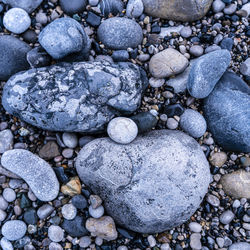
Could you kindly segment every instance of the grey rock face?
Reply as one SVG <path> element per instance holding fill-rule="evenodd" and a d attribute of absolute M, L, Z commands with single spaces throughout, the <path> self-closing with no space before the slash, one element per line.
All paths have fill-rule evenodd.
<path fill-rule="evenodd" d="M 39 42 L 46 51 L 55 59 L 60 59 L 73 53 L 81 52 L 83 58 L 87 59 L 90 47 L 90 41 L 88 37 L 82 27 L 77 21 L 72 18 L 61 18 L 54 21 L 45 27 L 39 35 Z"/>
<path fill-rule="evenodd" d="M 187 88 L 191 96 L 198 98 L 204 98 L 208 96 L 212 91 L 216 84 L 222 76 L 226 70 L 230 63 L 231 57 L 230 52 L 226 50 L 217 50 L 200 57 L 194 62 L 191 68 L 188 81 Z"/>
<path fill-rule="evenodd" d="M 48 130 L 74 132 L 94 132 L 103 130 L 105 125 L 113 118 L 115 114 L 132 113 L 140 106 L 142 92 L 148 86 L 148 81 L 145 72 L 136 65 L 129 63 L 110 64 L 109 62 L 81 62 L 79 63 L 55 65 L 45 68 L 33 69 L 26 72 L 15 75 L 5 84 L 2 99 L 3 105 L 8 112 L 35 126 Z"/>
<path fill-rule="evenodd" d="M 205 99 L 203 107 L 204 115 L 207 122 L 209 131 L 212 132 L 214 138 L 221 147 L 225 150 L 244 152 L 250 152 L 250 108 L 250 88 L 243 80 L 233 73 L 227 71 L 220 80 L 211 94 Z"/>
<path fill-rule="evenodd" d="M 37 198 L 43 201 L 50 201 L 56 198 L 58 194 L 59 190 L 59 184 L 55 174 L 49 164 L 42 159 L 37 156 L 26 150 L 20 149 L 13 149 L 15 150 L 10 150 L 6 152 L 2 155 L 1 162 L 2 166 L 12 172 L 16 174 L 26 181 Z"/>
<path fill-rule="evenodd" d="M 12 130 L 7 129 L 6 130 L 0 131 L 0 154 L 1 154 L 8 150 L 12 148 L 13 144 L 14 137 L 11 131 Z"/>
<path fill-rule="evenodd" d="M 170 0 L 143 0 L 145 12 L 150 15 L 153 16 L 172 20 L 179 21 L 187 22 L 196 20 L 200 19 L 206 14 L 210 7 L 211 6 L 212 0 L 195 0 L 197 1 L 189 0 L 174 0 L 176 1 Z"/>
<path fill-rule="evenodd" d="M 9 240 L 14 241 L 12 240 L 17 240 L 21 238 L 25 235 L 27 228 L 26 224 L 23 221 L 19 220 L 10 220 L 12 221 L 7 221 L 2 227 L 2 235 L 8 239 Z"/>
<path fill-rule="evenodd" d="M 160 232 L 166 230 L 183 223 L 195 212 L 202 200 L 207 190 L 209 182 L 210 176 L 208 163 L 199 145 L 195 140 L 183 133 L 178 131 L 161 130 L 148 133 L 139 137 L 128 145 L 120 145 L 113 142 L 107 138 L 97 139 L 87 144 L 80 152 L 77 158 L 76 167 L 79 176 L 82 180 L 88 186 L 103 199 L 107 213 L 111 214 L 118 224 L 134 231 L 145 233 L 151 233 Z"/>
<path fill-rule="evenodd" d="M 129 47 L 135 48 L 136 47 L 141 43 L 143 38 L 142 29 L 139 24 L 132 20 L 127 18 L 115 17 L 114 18 L 110 18 L 104 21 L 99 27 L 97 32 L 99 40 L 107 47 L 111 49 L 117 49 L 119 50 L 126 49 Z"/>
<path fill-rule="evenodd" d="M 9 35 L 0 36 L 0 80 L 8 80 L 9 77 L 14 74 L 20 71 L 25 70 L 29 68 L 29 65 L 26 59 L 26 54 L 32 49 L 29 45 L 14 37 Z"/>
<path fill-rule="evenodd" d="M 3 0 L 4 3 L 8 4 L 12 7 L 16 7 L 21 8 L 25 10 L 29 13 L 33 12 L 42 2 L 44 0 Z"/>

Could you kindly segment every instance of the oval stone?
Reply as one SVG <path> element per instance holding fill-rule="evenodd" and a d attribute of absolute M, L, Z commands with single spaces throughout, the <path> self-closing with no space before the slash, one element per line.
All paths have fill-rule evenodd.
<path fill-rule="evenodd" d="M 210 178 L 209 165 L 201 148 L 195 140 L 187 135 L 178 131 L 160 130 L 144 134 L 143 136 L 138 136 L 133 142 L 128 145 L 117 144 L 106 138 L 97 139 L 85 145 L 78 155 L 76 162 L 76 168 L 79 176 L 85 184 L 89 186 L 93 192 L 99 195 L 103 199 L 106 210 L 115 220 L 120 225 L 134 231 L 142 233 L 152 233 L 161 232 L 167 230 L 183 223 L 194 213 L 199 206 L 208 188 Z"/>
<path fill-rule="evenodd" d="M 7 239 L 12 241 L 17 240 L 21 238 L 25 235 L 27 228 L 26 224 L 23 221 L 19 220 L 9 220 L 11 221 L 7 221 L 2 227 L 1 230 L 2 235 L 7 238 Z"/>
<path fill-rule="evenodd" d="M 133 48 L 137 47 L 141 43 L 143 38 L 142 29 L 139 24 L 132 20 L 127 18 L 115 17 L 114 18 L 110 18 L 104 21 L 99 27 L 97 33 L 99 39 L 107 48 L 119 50 L 126 49 L 130 47 Z"/>
<path fill-rule="evenodd" d="M 42 201 L 50 201 L 56 198 L 58 194 L 59 190 L 59 183 L 55 174 L 53 170 L 49 164 L 42 159 L 27 150 L 19 149 L 10 150 L 5 152 L 2 156 L 1 160 L 1 164 L 3 167 L 19 176 L 27 182 L 35 196 Z"/>

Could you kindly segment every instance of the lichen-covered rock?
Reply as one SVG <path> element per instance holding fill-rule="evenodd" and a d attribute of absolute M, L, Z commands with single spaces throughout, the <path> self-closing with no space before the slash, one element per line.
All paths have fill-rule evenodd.
<path fill-rule="evenodd" d="M 4 87 L 2 101 L 4 107 L 8 112 L 33 125 L 47 130 L 75 132 L 94 132 L 103 130 L 105 126 L 115 115 L 134 113 L 140 105 L 142 92 L 148 84 L 148 80 L 144 71 L 136 65 L 129 63 L 110 64 L 109 62 L 80 62 L 78 63 L 64 63 L 44 68 L 33 69 L 25 72 L 22 72 L 11 77 Z"/>
<path fill-rule="evenodd" d="M 107 213 L 111 215 L 117 223 L 131 230 L 143 233 L 154 233 L 167 230 L 183 223 L 193 214 L 200 204 L 207 191 L 210 178 L 209 165 L 201 148 L 195 140 L 187 135 L 179 131 L 160 130 L 147 133 L 142 136 L 138 136 L 133 142 L 128 145 L 123 145 L 113 142 L 107 138 L 96 139 L 85 145 L 78 155 L 76 163 L 76 168 L 79 176 L 85 184 L 89 186 L 93 191 L 101 197 L 104 203 Z"/>

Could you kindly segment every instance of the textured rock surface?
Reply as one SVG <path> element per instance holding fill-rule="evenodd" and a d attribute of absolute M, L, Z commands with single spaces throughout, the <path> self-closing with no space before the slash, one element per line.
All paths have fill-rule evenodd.
<path fill-rule="evenodd" d="M 23 221 L 19 220 L 10 220 L 12 221 L 8 221 L 2 226 L 1 231 L 2 235 L 8 239 L 9 240 L 14 241 L 12 240 L 17 240 L 21 238 L 25 235 L 27 228 L 26 224 Z"/>
<path fill-rule="evenodd" d="M 1 154 L 8 150 L 12 148 L 13 143 L 14 139 L 14 137 L 11 131 L 12 130 L 7 129 L 6 130 L 0 131 L 0 154 Z"/>
<path fill-rule="evenodd" d="M 157 17 L 179 21 L 185 21 L 183 22 L 197 20 L 201 18 L 206 14 L 210 7 L 212 2 L 212 0 L 195 0 L 197 1 L 189 0 L 143 0 L 145 11 L 148 14 Z"/>
<path fill-rule="evenodd" d="M 244 152 L 250 152 L 250 108 L 250 88 L 243 80 L 233 73 L 229 72 L 226 72 L 217 84 L 212 93 L 205 99 L 203 108 L 209 131 L 212 132 L 214 138 L 221 147 L 225 150 Z"/>
<path fill-rule="evenodd" d="M 198 98 L 204 98 L 208 96 L 212 91 L 217 83 L 220 79 L 228 67 L 230 63 L 231 57 L 230 52 L 226 50 L 216 50 L 205 55 L 194 61 L 191 67 L 188 81 L 187 88 L 191 96 Z"/>
<path fill-rule="evenodd" d="M 3 105 L 8 112 L 33 125 L 44 129 L 58 131 L 92 132 L 103 130 L 105 125 L 113 118 L 115 114 L 124 113 L 133 113 L 140 105 L 142 92 L 148 84 L 148 80 L 144 71 L 134 64 L 128 63 L 111 64 L 107 62 L 83 62 L 79 63 L 55 65 L 46 68 L 34 69 L 15 75 L 5 84 L 2 99 Z"/>
<path fill-rule="evenodd" d="M 143 136 L 140 136 L 129 145 L 120 145 L 113 142 L 107 138 L 97 139 L 87 144 L 79 153 L 76 163 L 77 172 L 81 179 L 97 194 L 103 199 L 106 210 L 116 221 L 117 223 L 134 231 L 146 233 L 151 233 L 163 231 L 183 223 L 193 214 L 200 204 L 207 190 L 209 182 L 210 176 L 208 163 L 200 147 L 195 140 L 183 133 L 178 131 L 161 130 L 148 133 Z"/>
<path fill-rule="evenodd" d="M 99 40 L 107 47 L 111 49 L 126 49 L 129 47 L 135 48 L 136 47 L 142 42 L 143 37 L 142 30 L 139 24 L 132 20 L 127 18 L 115 17 L 114 18 L 110 18 L 104 21 L 99 27 L 97 32 Z"/>
<path fill-rule="evenodd" d="M 249 250 L 250 248 L 250 244 L 246 242 L 237 242 L 239 243 L 235 243 L 230 246 L 228 250 Z"/>
<path fill-rule="evenodd" d="M 3 0 L 4 3 L 8 4 L 12 7 L 16 7 L 21 8 L 25 10 L 29 13 L 33 12 L 42 2 L 44 0 Z"/>
<path fill-rule="evenodd" d="M 29 45 L 14 37 L 9 35 L 0 36 L 0 80 L 8 80 L 9 77 L 14 74 L 20 71 L 25 70 L 29 68 L 29 65 L 26 59 L 26 54 L 32 49 Z"/>
<path fill-rule="evenodd" d="M 13 149 L 15 150 L 10 150 L 6 152 L 2 155 L 1 161 L 1 165 L 10 171 L 16 174 L 26 181 L 37 198 L 43 201 L 50 201 L 56 198 L 58 194 L 59 190 L 59 184 L 55 174 L 50 165 L 43 160 L 37 156 L 26 150 L 20 149 Z"/>

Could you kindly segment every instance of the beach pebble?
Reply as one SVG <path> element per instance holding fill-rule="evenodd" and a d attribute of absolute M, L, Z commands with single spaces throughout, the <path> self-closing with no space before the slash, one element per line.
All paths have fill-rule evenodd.
<path fill-rule="evenodd" d="M 41 4 L 43 0 L 3 0 L 4 3 L 8 4 L 13 8 L 15 7 L 23 9 L 29 13 L 31 13 Z"/>
<path fill-rule="evenodd" d="M 221 223 L 226 225 L 227 224 L 228 224 L 233 220 L 235 216 L 233 212 L 229 210 L 227 210 L 223 212 L 220 216 L 220 218 L 219 218 Z"/>
<path fill-rule="evenodd" d="M 180 32 L 180 35 L 185 38 L 187 38 L 191 36 L 192 34 L 192 30 L 188 25 L 187 27 L 183 27 Z"/>
<path fill-rule="evenodd" d="M 242 63 L 241 62 L 240 69 L 241 74 L 246 75 L 244 76 L 249 76 L 250 78 L 250 57 L 248 58 Z"/>
<path fill-rule="evenodd" d="M 46 204 L 42 205 L 37 211 L 37 213 L 38 217 L 42 220 L 45 219 L 54 211 L 54 207 L 52 207 L 52 206 L 48 204 Z"/>
<path fill-rule="evenodd" d="M 9 240 L 5 237 L 2 237 L 1 242 L 0 240 L 0 244 L 3 250 L 14 250 L 13 246 Z"/>
<path fill-rule="evenodd" d="M 62 208 L 62 214 L 64 218 L 68 220 L 72 220 L 76 217 L 77 213 L 77 211 L 76 207 L 72 204 L 65 204 Z"/>
<path fill-rule="evenodd" d="M 69 15 L 74 15 L 72 14 L 83 12 L 87 4 L 87 0 L 60 0 L 59 3 L 62 9 L 65 13 Z"/>
<path fill-rule="evenodd" d="M 91 243 L 91 238 L 88 236 L 83 236 L 85 237 L 81 237 L 79 240 L 79 246 L 82 248 L 87 248 Z"/>
<path fill-rule="evenodd" d="M 16 198 L 16 194 L 14 190 L 10 188 L 5 188 L 3 191 L 3 198 L 8 202 L 13 202 Z"/>
<path fill-rule="evenodd" d="M 144 6 L 142 0 L 129 0 L 127 6 L 126 11 L 126 15 L 131 18 L 136 18 L 142 15 L 144 8 Z"/>
<path fill-rule="evenodd" d="M 204 51 L 203 47 L 199 45 L 195 45 L 191 47 L 189 51 L 190 53 L 191 54 L 196 57 L 198 57 L 202 55 Z"/>
<path fill-rule="evenodd" d="M 2 154 L 6 151 L 12 148 L 13 144 L 14 137 L 11 131 L 12 130 L 6 129 L 1 131 L 0 132 L 0 154 Z"/>
<path fill-rule="evenodd" d="M 48 232 L 48 236 L 50 239 L 51 240 L 54 242 L 61 242 L 63 240 L 64 234 L 63 229 L 61 227 L 53 225 L 51 225 L 50 227 L 49 225 Z"/>
<path fill-rule="evenodd" d="M 209 162 L 214 166 L 221 167 L 224 165 L 227 160 L 227 154 L 224 152 L 217 152 L 213 153 L 209 158 Z"/>
<path fill-rule="evenodd" d="M 99 206 L 96 208 L 91 207 L 93 206 L 89 206 L 89 213 L 91 217 L 92 215 L 92 217 L 97 219 L 103 216 L 104 212 L 104 208 L 103 206 Z"/>
<path fill-rule="evenodd" d="M 195 222 L 191 222 L 190 224 L 189 222 L 189 228 L 192 232 L 196 233 L 200 233 L 202 229 L 202 227 L 199 223 Z"/>
<path fill-rule="evenodd" d="M 8 202 L 6 201 L 2 195 L 0 197 L 0 209 L 2 210 L 6 210 L 8 206 Z"/>
<path fill-rule="evenodd" d="M 25 235 L 27 228 L 26 224 L 23 221 L 19 220 L 12 220 L 5 222 L 2 227 L 2 235 L 7 239 L 11 241 L 18 240 L 22 238 Z"/>

